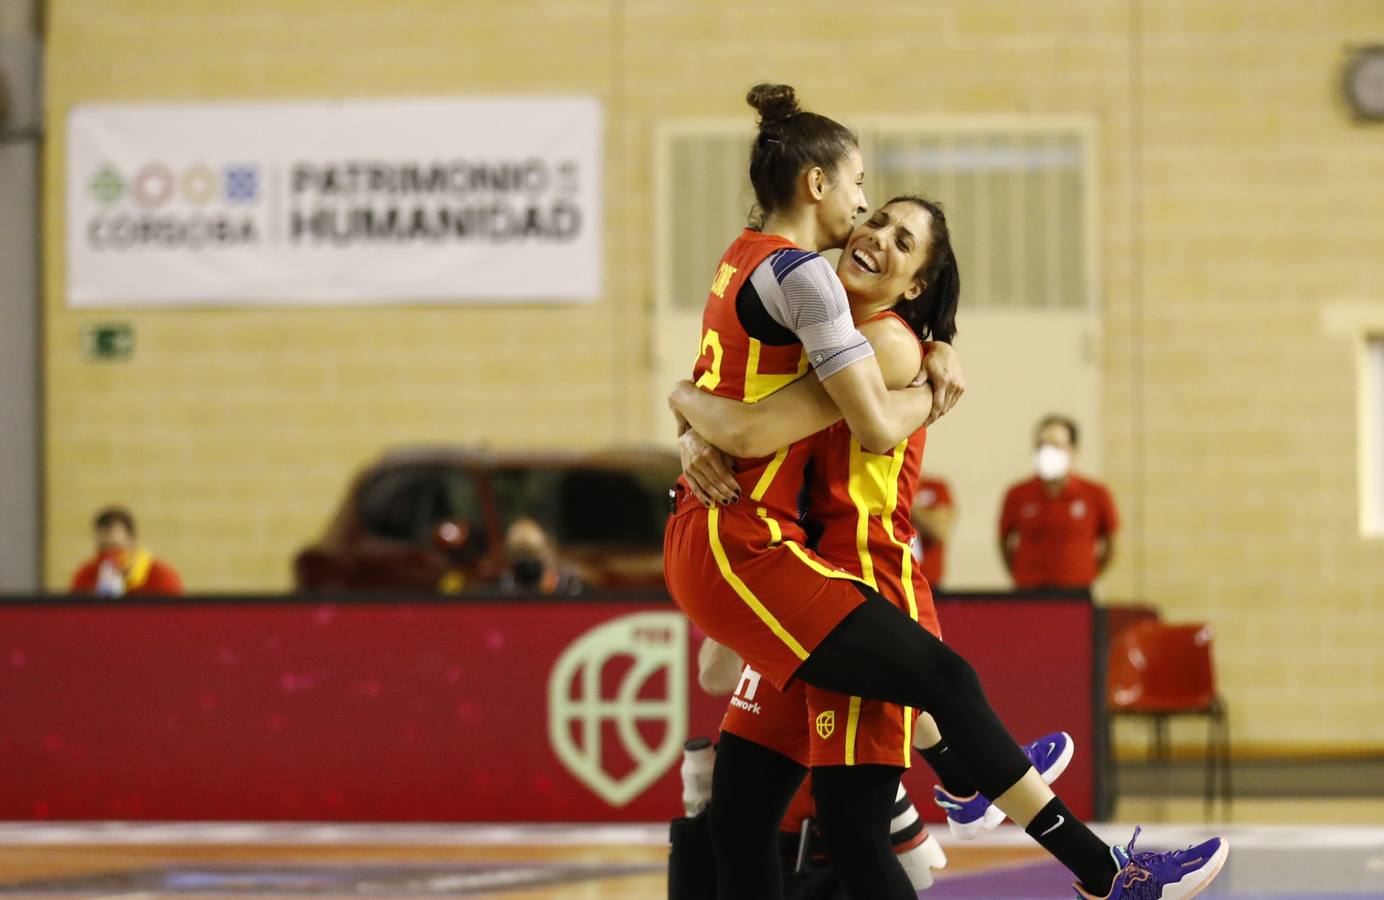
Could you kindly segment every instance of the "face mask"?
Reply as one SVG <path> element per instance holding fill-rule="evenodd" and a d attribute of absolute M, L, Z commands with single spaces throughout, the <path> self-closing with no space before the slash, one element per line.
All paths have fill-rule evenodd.
<path fill-rule="evenodd" d="M 1042 444 L 1035 455 L 1035 467 L 1040 478 L 1046 481 L 1056 481 L 1066 476 L 1070 469 L 1071 459 L 1070 451 L 1048 444 Z"/>
<path fill-rule="evenodd" d="M 513 576 L 517 584 L 528 586 L 533 586 L 539 583 L 545 571 L 545 567 L 542 560 L 535 558 L 521 558 L 515 560 L 512 565 Z"/>

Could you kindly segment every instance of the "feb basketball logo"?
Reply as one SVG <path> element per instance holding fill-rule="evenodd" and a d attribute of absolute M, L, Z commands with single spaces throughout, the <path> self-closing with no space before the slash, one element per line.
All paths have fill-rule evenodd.
<path fill-rule="evenodd" d="M 624 616 L 591 629 L 572 643 L 558 658 L 548 677 L 548 732 L 552 749 L 568 771 L 613 807 L 624 806 L 661 778 L 680 758 L 687 727 L 688 662 L 686 620 L 677 612 L 646 612 Z"/>

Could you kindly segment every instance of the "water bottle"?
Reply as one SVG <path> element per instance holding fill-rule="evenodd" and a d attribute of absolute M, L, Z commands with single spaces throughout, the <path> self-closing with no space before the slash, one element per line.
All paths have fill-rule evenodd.
<path fill-rule="evenodd" d="M 711 786 L 715 752 L 710 739 L 702 737 L 689 740 L 684 744 L 684 754 L 681 766 L 681 775 L 683 787 L 683 801 L 686 817 L 693 817 L 703 811 L 709 804 L 711 797 Z"/>

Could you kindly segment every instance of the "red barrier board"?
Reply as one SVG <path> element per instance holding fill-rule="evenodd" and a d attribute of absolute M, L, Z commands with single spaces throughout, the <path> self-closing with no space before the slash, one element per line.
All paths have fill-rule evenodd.
<path fill-rule="evenodd" d="M 381 821 L 657 821 L 679 812 L 681 743 L 686 737 L 714 733 L 725 702 L 696 688 L 695 648 L 699 638 L 671 604 L 664 602 L 315 602 L 269 599 L 207 602 L 0 606 L 0 819 L 342 820 Z M 1020 740 L 1060 727 L 1072 732 L 1080 748 L 1091 746 L 1091 607 L 1071 601 L 1009 602 L 943 602 L 945 637 L 976 664 L 992 700 Z M 1092 805 L 1092 761 L 1080 751 L 1061 788 L 1077 814 L 1089 815 Z M 926 778 L 918 771 L 908 781 L 925 792 Z"/>
<path fill-rule="evenodd" d="M 1049 599 L 998 595 L 994 598 L 940 599 L 936 602 L 944 640 L 975 666 L 990 702 L 1017 741 L 1024 744 L 1052 731 L 1067 731 L 1075 741 L 1076 753 L 1056 789 L 1076 816 L 1089 820 L 1095 817 L 1096 787 L 1095 697 L 1104 695 L 1095 685 L 1095 609 L 1088 598 Z M 916 755 L 914 766 L 905 777 L 905 785 L 937 815 L 924 814 L 930 821 L 941 821 L 941 814 L 931 802 L 932 772 Z"/>

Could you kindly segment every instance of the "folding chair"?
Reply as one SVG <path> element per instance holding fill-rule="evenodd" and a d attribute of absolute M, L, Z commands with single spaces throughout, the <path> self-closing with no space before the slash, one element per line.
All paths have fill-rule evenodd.
<path fill-rule="evenodd" d="M 1174 715 L 1196 715 L 1208 717 L 1208 731 L 1204 798 L 1208 816 L 1218 793 L 1228 811 L 1231 801 L 1231 771 L 1228 711 L 1216 688 L 1213 658 L 1213 628 L 1205 623 L 1174 625 L 1148 620 L 1125 628 L 1110 647 L 1108 670 L 1108 705 L 1112 714 L 1147 716 L 1152 724 L 1151 758 L 1165 765 L 1169 755 L 1167 721 Z"/>

